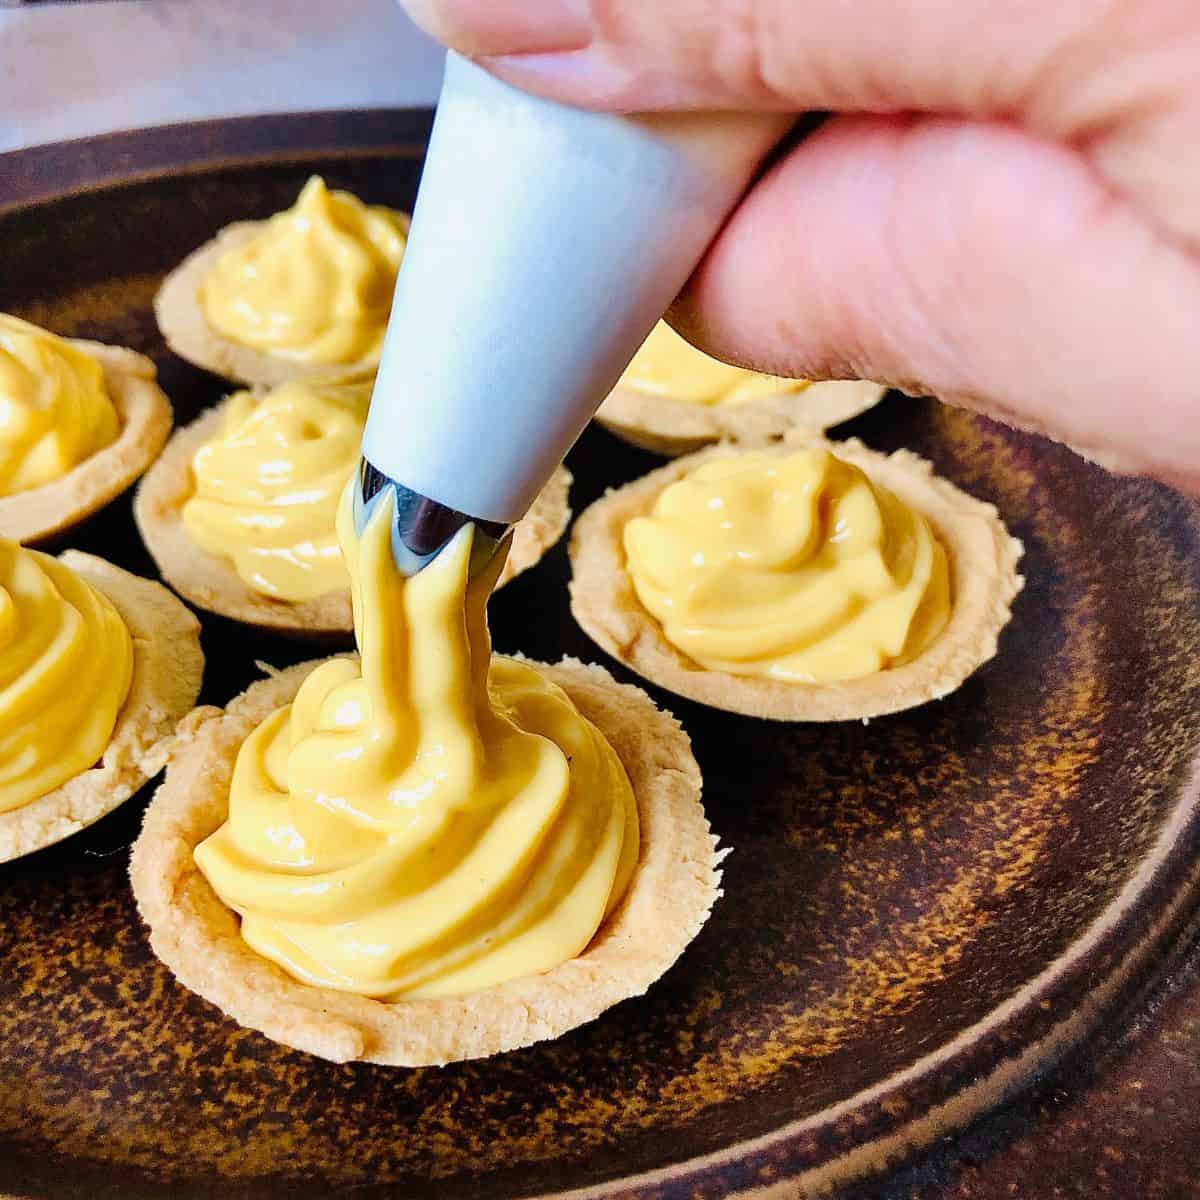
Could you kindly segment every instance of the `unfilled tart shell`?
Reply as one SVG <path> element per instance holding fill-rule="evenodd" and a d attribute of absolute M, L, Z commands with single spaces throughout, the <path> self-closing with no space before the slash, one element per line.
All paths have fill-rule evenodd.
<path fill-rule="evenodd" d="M 371 367 L 373 363 L 365 361 L 345 363 L 308 363 L 266 353 L 226 337 L 209 324 L 199 298 L 202 284 L 217 260 L 227 252 L 243 246 L 259 234 L 266 225 L 266 221 L 244 221 L 230 224 L 183 260 L 165 279 L 155 298 L 154 307 L 157 323 L 169 347 L 179 356 L 196 365 L 232 380 L 248 384 L 275 386 L 291 380 L 319 378 Z"/>
<path fill-rule="evenodd" d="M 195 490 L 191 466 L 196 450 L 221 432 L 224 403 L 176 432 L 140 485 L 133 510 L 142 538 L 167 582 L 192 603 L 235 620 L 264 627 L 315 635 L 349 632 L 353 627 L 349 587 L 301 602 L 280 601 L 252 590 L 238 574 L 230 561 L 200 548 L 190 537 L 182 521 L 182 508 Z M 498 587 L 532 566 L 559 540 L 569 521 L 568 492 L 572 476 L 561 466 L 514 530 L 509 555 Z"/>
<path fill-rule="evenodd" d="M 641 994 L 673 964 L 704 923 L 719 892 L 718 853 L 700 802 L 701 777 L 680 724 L 636 687 L 617 683 L 604 669 L 566 659 L 556 666 L 538 666 L 606 736 L 623 762 L 637 799 L 641 828 L 640 859 L 627 893 L 581 955 L 543 974 L 515 979 L 467 995 L 388 1002 L 304 984 L 252 950 L 240 937 L 238 917 L 220 901 L 194 863 L 193 848 L 226 820 L 231 773 L 238 750 L 251 730 L 271 712 L 290 701 L 316 662 L 307 662 L 253 685 L 224 710 L 197 709 L 180 730 L 165 780 L 152 801 L 131 858 L 131 884 L 154 951 L 182 982 L 237 1021 L 279 1042 L 337 1062 L 356 1060 L 403 1066 L 436 1065 L 491 1055 L 554 1037 L 591 1020 L 619 1001 Z"/>
<path fill-rule="evenodd" d="M 718 709 L 779 721 L 832 721 L 873 717 L 902 710 L 948 695 L 997 652 L 998 635 L 1010 618 L 1010 605 L 1024 582 L 1016 569 L 1023 547 L 1008 533 L 994 505 L 973 498 L 933 473 L 931 465 L 906 449 L 884 456 L 856 441 L 832 443 L 812 435 L 794 433 L 767 451 L 783 456 L 805 448 L 825 449 L 855 466 L 927 517 L 949 556 L 954 602 L 946 627 L 914 661 L 858 679 L 824 684 L 796 683 L 709 670 L 684 655 L 667 640 L 657 620 L 640 604 L 627 568 L 622 532 L 629 519 L 647 514 L 662 491 L 703 462 L 739 452 L 741 447 L 729 443 L 677 460 L 603 496 L 578 517 L 571 539 L 571 610 L 582 628 L 606 651 L 645 678 L 670 691 Z"/>
<path fill-rule="evenodd" d="M 62 840 L 113 811 L 163 768 L 175 726 L 193 707 L 200 690 L 204 660 L 200 645 L 200 626 L 195 616 L 163 585 L 128 573 L 103 559 L 70 549 L 59 556 L 60 561 L 112 601 L 132 635 L 133 671 L 130 688 L 101 761 L 28 805 L 0 814 L 0 862 L 8 861 Z"/>
<path fill-rule="evenodd" d="M 98 361 L 121 426 L 117 438 L 58 479 L 44 485 L 0 498 L 0 536 L 26 543 L 42 540 L 73 526 L 117 497 L 147 469 L 168 439 L 173 421 L 171 404 L 157 384 L 157 373 L 153 361 L 131 350 L 84 340 L 67 339 L 73 345 Z"/>
<path fill-rule="evenodd" d="M 689 453 L 725 440 L 758 441 L 779 437 L 796 428 L 818 434 L 873 407 L 885 395 L 886 387 L 869 381 L 815 381 L 802 391 L 762 397 L 737 405 L 702 405 L 618 385 L 604 401 L 596 414 L 596 420 L 626 441 L 642 448 L 671 457 Z"/>

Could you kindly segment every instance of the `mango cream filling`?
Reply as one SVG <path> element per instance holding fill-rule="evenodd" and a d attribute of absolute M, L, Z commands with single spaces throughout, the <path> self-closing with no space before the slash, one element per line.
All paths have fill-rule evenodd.
<path fill-rule="evenodd" d="M 260 397 L 239 391 L 227 400 L 221 433 L 198 450 L 192 464 L 194 493 L 183 506 L 181 517 L 187 533 L 202 549 L 229 560 L 242 580 L 255 591 L 285 602 L 301 602 L 350 585 L 337 540 L 336 521 L 339 497 L 356 468 L 370 394 L 369 380 L 335 382 L 290 382 Z"/>
<path fill-rule="evenodd" d="M 664 321 L 659 321 L 620 378 L 619 385 L 647 394 L 708 406 L 741 404 L 764 397 L 799 393 L 810 385 L 810 381 L 771 376 L 721 362 L 696 349 Z"/>
<path fill-rule="evenodd" d="M 348 192 L 328 190 L 319 176 L 308 181 L 293 207 L 268 219 L 257 236 L 221 255 L 201 284 L 199 299 L 208 324 L 226 338 L 270 355 L 311 364 L 377 363 L 389 312 L 398 269 L 406 242 L 408 222 L 404 214 L 379 206 L 367 206 Z"/>
<path fill-rule="evenodd" d="M 132 681 L 133 655 L 130 633 L 111 601 L 56 559 L 0 538 L 0 812 L 9 812 L 40 798 L 97 763 L 106 750 Z"/>
<path fill-rule="evenodd" d="M 7 496 L 56 481 L 117 438 L 120 423 L 98 361 L 66 340 L 18 318 L 0 312 L 0 496 Z"/>
<path fill-rule="evenodd" d="M 784 456 L 758 451 L 711 459 L 662 491 L 648 515 L 630 520 L 623 531 L 628 568 L 639 601 L 659 622 L 667 641 L 706 669 L 794 682 L 828 683 L 859 678 L 911 661 L 942 631 L 950 615 L 951 589 L 946 552 L 925 517 L 851 465 L 822 450 L 807 450 Z"/>
<path fill-rule="evenodd" d="M 625 892 L 638 858 L 639 832 L 635 799 L 621 763 L 601 733 L 579 713 L 565 693 L 526 663 L 492 656 L 484 608 L 504 555 L 469 580 L 473 529 L 467 526 L 417 576 L 402 578 L 391 559 L 391 498 L 380 503 L 359 540 L 346 495 L 338 512 L 338 532 L 349 569 L 359 658 L 331 659 L 309 674 L 292 703 L 271 715 L 248 736 L 238 754 L 231 782 L 228 820 L 194 850 L 196 863 L 223 902 L 241 915 L 241 935 L 252 948 L 304 982 L 387 1000 L 459 994 L 551 969 L 581 953 Z"/>

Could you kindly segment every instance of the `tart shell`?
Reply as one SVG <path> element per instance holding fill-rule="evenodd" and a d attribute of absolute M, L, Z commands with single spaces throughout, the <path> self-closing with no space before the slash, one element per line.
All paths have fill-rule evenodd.
<path fill-rule="evenodd" d="M 349 587 L 300 602 L 280 601 L 251 590 L 228 560 L 203 550 L 190 538 L 182 520 L 182 508 L 194 490 L 191 464 L 197 450 L 220 432 L 224 403 L 176 432 L 138 489 L 133 512 L 144 541 L 166 581 L 194 605 L 244 623 L 316 636 L 350 632 L 354 628 Z M 561 466 L 514 530 L 508 559 L 497 587 L 534 565 L 559 540 L 569 521 L 568 492 L 572 476 Z"/>
<path fill-rule="evenodd" d="M 160 330 L 170 348 L 187 361 L 229 379 L 248 384 L 275 386 L 292 380 L 320 378 L 375 366 L 375 359 L 346 363 L 308 363 L 265 353 L 224 336 L 209 324 L 199 300 L 200 289 L 211 268 L 222 255 L 251 241 L 266 225 L 265 221 L 232 222 L 181 262 L 165 279 L 154 301 L 155 316 Z"/>
<path fill-rule="evenodd" d="M 637 798 L 642 834 L 639 863 L 626 895 L 581 955 L 543 974 L 510 980 L 467 995 L 388 1002 L 304 984 L 252 950 L 241 938 L 237 916 L 221 902 L 195 864 L 192 850 L 226 819 L 232 766 L 244 738 L 269 712 L 290 701 L 316 662 L 304 663 L 253 685 L 224 710 L 196 709 L 180 731 L 165 780 L 148 809 L 129 867 L 133 890 L 154 950 L 181 982 L 239 1022 L 279 1042 L 337 1062 L 361 1060 L 390 1065 L 436 1065 L 491 1055 L 557 1036 L 592 1019 L 621 1000 L 641 994 L 673 964 L 704 923 L 719 893 L 718 853 L 700 802 L 701 778 L 686 735 L 671 714 L 658 710 L 641 689 L 617 683 L 604 669 L 567 659 L 556 666 L 539 666 L 606 735 L 624 764 Z"/>
<path fill-rule="evenodd" d="M 855 466 L 927 517 L 946 550 L 951 568 L 953 604 L 946 628 L 911 662 L 858 679 L 826 684 L 796 683 L 708 670 L 682 654 L 666 638 L 657 620 L 641 606 L 627 569 L 623 543 L 623 528 L 631 518 L 647 514 L 662 491 L 705 461 L 739 451 L 737 444 L 724 444 L 678 460 L 608 494 L 589 507 L 576 522 L 571 541 L 571 609 L 579 624 L 602 648 L 643 677 L 672 692 L 718 709 L 779 721 L 835 721 L 880 716 L 946 696 L 997 652 L 998 635 L 1010 618 L 1010 605 L 1024 583 L 1016 568 L 1024 547 L 1009 535 L 994 506 L 974 498 L 933 473 L 931 465 L 905 449 L 885 456 L 856 441 L 832 443 L 814 435 L 793 432 L 783 443 L 766 449 L 782 456 L 804 448 L 823 448 Z"/>
<path fill-rule="evenodd" d="M 195 616 L 161 584 L 131 574 L 102 559 L 70 549 L 59 560 L 112 601 L 132 635 L 134 666 L 130 689 L 100 763 L 25 806 L 0 814 L 0 863 L 63 840 L 118 807 L 164 767 L 172 735 L 178 722 L 193 708 L 200 689 L 204 662 L 200 644 L 200 626 Z"/>
<path fill-rule="evenodd" d="M 700 405 L 619 385 L 607 397 L 596 414 L 596 420 L 618 436 L 638 447 L 669 456 L 691 453 L 716 442 L 734 439 L 746 442 L 774 439 L 793 429 L 804 429 L 818 434 L 875 406 L 888 389 L 870 381 L 816 381 L 801 391 L 763 397 L 736 405 Z"/>
<path fill-rule="evenodd" d="M 26 543 L 35 543 L 73 526 L 117 497 L 147 469 L 169 438 L 173 417 L 171 404 L 157 384 L 157 371 L 152 360 L 129 349 L 69 338 L 71 344 L 96 359 L 102 367 L 105 384 L 121 424 L 117 438 L 53 482 L 0 498 L 0 536 Z"/>

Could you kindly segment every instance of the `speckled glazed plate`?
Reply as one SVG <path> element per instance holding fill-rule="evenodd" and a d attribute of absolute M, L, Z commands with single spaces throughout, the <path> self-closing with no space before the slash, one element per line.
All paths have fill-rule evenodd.
<path fill-rule="evenodd" d="M 847 429 L 877 448 L 912 447 L 970 492 L 994 501 L 1025 545 L 1028 581 L 996 659 L 945 701 L 871 723 L 788 728 L 710 711 L 664 695 L 695 741 L 712 823 L 729 846 L 724 899 L 687 955 L 648 995 L 553 1043 L 440 1071 L 328 1065 L 244 1031 L 180 986 L 150 953 L 124 874 L 144 797 L 68 842 L 0 870 L 0 1192 L 43 1197 L 457 1197 L 596 1196 L 692 1200 L 729 1195 L 800 1196 L 883 1167 L 1001 1100 L 1112 1011 L 1146 976 L 1191 909 L 1200 836 L 1194 763 L 1200 743 L 1200 515 L 1194 505 L 1149 482 L 1116 480 L 1058 448 L 936 404 L 894 397 Z M 361 113 L 184 127 L 0 159 L 0 199 L 25 198 L 0 216 L 0 305 L 66 334 L 113 340 L 153 355 L 182 422 L 221 397 L 222 383 L 166 354 L 150 305 L 161 275 L 225 223 L 285 207 L 313 168 L 375 202 L 411 204 L 426 118 Z M 495 598 L 496 646 L 544 659 L 601 657 L 568 616 L 562 548 Z M 294 662 L 312 650 L 205 615 L 206 701 L 222 704 L 254 676 L 254 659 Z M 571 452 L 575 510 L 656 463 L 595 428 Z M 124 498 L 76 532 L 69 542 L 151 574 Z"/>

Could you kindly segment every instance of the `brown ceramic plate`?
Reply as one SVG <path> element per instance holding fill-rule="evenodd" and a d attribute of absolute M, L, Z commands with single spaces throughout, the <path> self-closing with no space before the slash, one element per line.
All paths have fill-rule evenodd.
<path fill-rule="evenodd" d="M 318 1062 L 240 1029 L 176 983 L 151 955 L 125 880 L 127 850 L 141 815 L 137 800 L 73 840 L 0 871 L 0 1192 L 52 1197 L 257 1197 L 330 1195 L 491 1198 L 564 1194 L 690 1200 L 751 1192 L 788 1197 L 874 1168 L 964 1122 L 1025 1080 L 1112 1009 L 1146 974 L 1192 903 L 1200 829 L 1193 764 L 1200 741 L 1200 512 L 1161 486 L 1111 478 L 1066 451 L 938 405 L 894 397 L 847 429 L 882 450 L 909 445 L 970 492 L 994 501 L 1025 545 L 1027 583 L 997 658 L 946 701 L 865 724 L 788 728 L 717 713 L 662 695 L 694 737 L 713 825 L 729 846 L 724 898 L 698 940 L 652 993 L 555 1042 L 470 1065 L 410 1071 Z M 165 354 L 150 305 L 161 275 L 229 220 L 264 216 L 288 204 L 311 169 L 375 202 L 411 205 L 425 119 L 386 114 L 223 123 L 105 140 L 0 160 L 0 178 L 33 202 L 0 215 L 0 306 L 71 335 L 111 339 L 155 356 L 182 422 L 222 395 L 221 382 Z M 568 616 L 562 546 L 493 603 L 496 646 L 543 659 L 599 655 Z M 254 677 L 254 659 L 290 663 L 311 651 L 204 615 L 208 702 L 222 703 Z M 593 428 L 571 453 L 577 512 L 609 485 L 632 479 L 657 461 Z M 124 498 L 76 532 L 71 543 L 151 574 Z"/>

